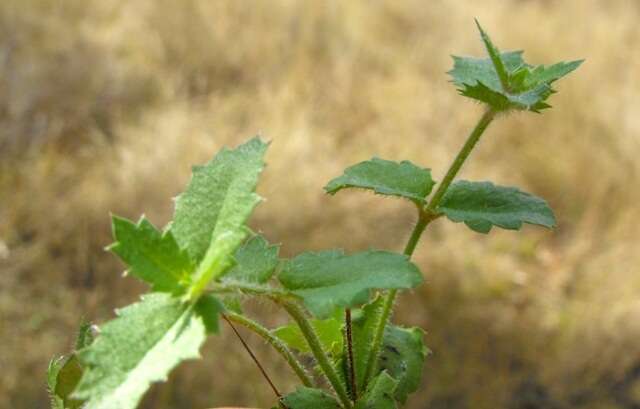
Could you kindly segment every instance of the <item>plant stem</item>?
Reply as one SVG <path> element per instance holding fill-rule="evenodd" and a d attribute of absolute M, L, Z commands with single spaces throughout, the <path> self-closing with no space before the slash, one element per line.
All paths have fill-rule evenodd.
<path fill-rule="evenodd" d="M 351 309 L 345 309 L 345 317 L 346 337 L 346 341 L 348 356 L 348 367 L 349 377 L 351 392 L 351 397 L 354 402 L 358 399 L 356 383 L 353 349 L 352 330 L 352 326 Z"/>
<path fill-rule="evenodd" d="M 238 331 L 226 315 L 222 313 L 222 316 L 227 322 L 231 328 L 253 360 L 256 364 L 260 371 L 271 387 L 280 403 L 282 396 L 278 390 L 275 386 L 263 367 Z"/>
<path fill-rule="evenodd" d="M 305 368 L 281 339 L 272 334 L 269 330 L 258 323 L 240 314 L 228 310 L 225 314 L 227 319 L 243 326 L 260 336 L 276 350 L 283 357 L 299 378 L 303 385 L 310 387 L 314 387 L 312 379 Z"/>
<path fill-rule="evenodd" d="M 353 407 L 345 388 L 327 354 L 324 350 L 318 337 L 313 327 L 308 319 L 307 319 L 303 310 L 298 304 L 280 299 L 276 302 L 279 302 L 297 323 L 311 350 L 316 360 L 327 379 L 335 391 L 345 409 L 351 409 Z"/>
<path fill-rule="evenodd" d="M 418 220 L 404 250 L 404 254 L 410 258 L 413 254 L 420 238 L 422 234 L 431 221 L 435 220 L 439 216 L 436 210 L 445 193 L 473 149 L 486 129 L 496 116 L 496 112 L 491 109 L 487 109 L 476 125 L 463 146 L 450 166 L 443 180 L 429 202 L 425 209 L 419 208 L 419 215 Z M 378 358 L 382 344 L 385 329 L 391 314 L 397 293 L 396 289 L 388 291 L 385 297 L 379 320 L 376 325 L 366 369 L 364 381 L 365 386 L 377 370 L 378 362 Z"/>

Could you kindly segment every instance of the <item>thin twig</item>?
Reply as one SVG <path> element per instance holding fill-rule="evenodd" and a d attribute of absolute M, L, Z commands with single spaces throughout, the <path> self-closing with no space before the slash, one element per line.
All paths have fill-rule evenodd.
<path fill-rule="evenodd" d="M 235 327 L 225 314 L 222 314 L 222 316 L 229 325 L 253 360 L 256 364 L 262 374 L 274 392 L 276 396 L 282 407 L 285 407 L 281 402 L 282 396 L 272 381 L 259 361 Z"/>
<path fill-rule="evenodd" d="M 352 328 L 351 309 L 345 309 L 345 318 L 346 330 L 347 346 L 349 366 L 349 374 L 351 390 L 351 397 L 354 402 L 356 402 L 358 398 L 357 392 L 356 381 L 355 367 L 354 362 L 353 347 L 352 332 Z"/>

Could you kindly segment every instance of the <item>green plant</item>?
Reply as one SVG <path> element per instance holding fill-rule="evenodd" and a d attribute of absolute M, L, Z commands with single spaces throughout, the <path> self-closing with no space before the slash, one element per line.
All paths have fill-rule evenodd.
<path fill-rule="evenodd" d="M 381 195 L 402 197 L 416 205 L 418 219 L 403 254 L 373 250 L 348 255 L 339 250 L 303 253 L 289 260 L 279 260 L 278 248 L 248 229 L 245 222 L 261 199 L 255 191 L 268 145 L 256 137 L 235 149 L 224 149 L 205 165 L 196 167 L 186 191 L 176 199 L 174 220 L 161 232 L 143 217 L 136 223 L 117 217 L 112 218 L 115 243 L 108 248 L 126 262 L 130 274 L 150 284 L 151 292 L 142 296 L 141 301 L 118 311 L 115 319 L 102 325 L 95 340 L 88 326 L 82 326 L 75 352 L 51 362 L 48 380 L 54 408 L 134 408 L 152 383 L 164 380 L 171 369 L 184 360 L 198 357 L 198 352 L 207 335 L 218 332 L 219 318 L 248 328 L 268 342 L 287 361 L 302 385 L 292 393 L 281 395 L 251 351 L 247 348 L 274 390 L 279 407 L 293 409 L 316 408 L 394 408 L 405 403 L 409 395 L 419 387 L 427 352 L 421 328 L 402 328 L 389 323 L 397 292 L 422 284 L 422 275 L 410 259 L 427 225 L 443 216 L 454 222 L 462 222 L 476 232 L 487 233 L 495 226 L 516 231 L 525 223 L 554 227 L 555 217 L 545 201 L 515 188 L 497 186 L 489 182 L 455 181 L 455 177 L 488 126 L 499 114 L 514 111 L 539 111 L 551 107 L 545 102 L 554 91 L 550 84 L 577 68 L 581 61 L 534 67 L 523 62 L 521 51 L 500 53 L 478 24 L 489 59 L 454 57 L 454 67 L 449 73 L 460 93 L 483 103 L 485 111 L 439 185 L 432 179 L 430 170 L 407 161 L 397 162 L 374 158 L 347 168 L 343 175 L 330 181 L 324 190 L 331 195 L 347 188 L 367 189 Z M 246 295 L 267 298 L 287 311 L 294 322 L 281 328 L 268 329 L 242 314 L 241 302 Z M 314 357 L 318 376 L 314 378 L 298 358 L 301 353 Z"/>

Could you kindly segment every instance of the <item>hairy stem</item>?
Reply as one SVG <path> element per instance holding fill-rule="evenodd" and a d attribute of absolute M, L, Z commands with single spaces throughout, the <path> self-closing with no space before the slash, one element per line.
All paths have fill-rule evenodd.
<path fill-rule="evenodd" d="M 274 392 L 279 402 L 281 401 L 282 396 L 276 387 L 255 355 L 249 347 L 243 338 L 229 319 L 224 313 L 222 316 L 227 322 L 232 329 L 235 334 L 241 342 L 246 351 L 247 351 L 272 389 Z M 281 407 L 284 406 L 280 403 Z"/>
<path fill-rule="evenodd" d="M 345 388 L 327 354 L 323 348 L 316 332 L 308 319 L 307 319 L 303 310 L 297 303 L 281 300 L 277 300 L 291 316 L 295 320 L 307 342 L 316 360 L 327 379 L 335 391 L 345 409 L 351 409 L 353 407 Z"/>
<path fill-rule="evenodd" d="M 245 327 L 260 336 L 268 343 L 283 357 L 299 378 L 303 385 L 310 387 L 314 387 L 312 379 L 305 368 L 281 339 L 272 334 L 269 330 L 258 323 L 244 316 L 228 310 L 225 314 L 227 319 Z"/>
<path fill-rule="evenodd" d="M 348 373 L 351 391 L 351 397 L 354 402 L 358 399 L 354 361 L 353 348 L 352 330 L 352 326 L 351 309 L 345 309 L 345 315 L 346 341 L 348 357 Z"/>
<path fill-rule="evenodd" d="M 457 174 L 484 132 L 495 118 L 496 112 L 489 108 L 479 120 L 449 168 L 438 188 L 432 197 L 425 209 L 419 208 L 419 215 L 418 220 L 404 250 L 404 254 L 410 257 L 413 255 L 418 242 L 429 223 L 439 217 L 436 210 L 441 200 Z M 375 329 L 365 374 L 365 385 L 369 382 L 370 378 L 376 373 L 378 364 L 378 358 L 381 348 L 385 329 L 391 314 L 397 293 L 397 290 L 389 290 L 385 296 L 381 313 Z"/>

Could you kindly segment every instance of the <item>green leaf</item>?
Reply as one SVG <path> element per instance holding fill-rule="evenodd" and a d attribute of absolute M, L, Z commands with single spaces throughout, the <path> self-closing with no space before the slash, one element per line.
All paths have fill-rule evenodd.
<path fill-rule="evenodd" d="M 55 390 L 55 396 L 59 397 L 63 403 L 65 409 L 78 409 L 82 407 L 84 403 L 82 400 L 74 399 L 70 396 L 78 384 L 83 373 L 83 369 L 75 353 L 66 358 L 57 375 Z"/>
<path fill-rule="evenodd" d="M 55 358 L 50 361 L 47 371 L 47 387 L 50 400 L 51 408 L 54 409 L 64 409 L 64 403 L 63 398 L 56 394 L 56 386 L 58 378 L 58 375 L 67 357 L 61 356 L 62 357 Z"/>
<path fill-rule="evenodd" d="M 74 393 L 75 398 L 87 400 L 87 407 L 93 409 L 134 409 L 152 382 L 165 381 L 169 371 L 183 360 L 199 357 L 199 349 L 205 338 L 205 326 L 201 317 L 194 313 L 193 306 L 165 293 L 152 293 L 143 296 L 141 301 L 116 312 L 118 317 L 102 326 L 100 334 L 90 346 L 78 352 L 78 356 L 85 371 L 77 388 Z"/>
<path fill-rule="evenodd" d="M 108 248 L 122 259 L 128 266 L 131 274 L 144 281 L 151 284 L 153 291 L 179 293 L 184 292 L 185 287 L 194 268 L 187 254 L 179 248 L 171 231 L 159 232 L 146 218 L 142 217 L 137 224 L 126 219 L 114 216 L 112 220 L 113 232 L 116 242 Z"/>
<path fill-rule="evenodd" d="M 305 306 L 318 318 L 326 318 L 338 308 L 349 308 L 366 303 L 371 289 L 409 289 L 422 283 L 423 278 L 418 268 L 403 255 L 382 251 L 368 251 L 346 256 L 341 250 L 331 250 L 316 253 L 309 252 L 299 255 L 286 263 L 278 278 L 284 287 L 303 299 Z"/>
<path fill-rule="evenodd" d="M 222 281 L 229 281 L 244 282 L 260 284 L 266 283 L 272 276 L 279 262 L 278 254 L 279 252 L 279 246 L 270 246 L 263 236 L 258 235 L 251 238 L 241 247 L 236 251 L 235 256 L 236 265 L 222 276 Z"/>
<path fill-rule="evenodd" d="M 371 353 L 371 341 L 374 337 L 376 327 L 382 313 L 384 301 L 383 297 L 377 296 L 372 302 L 364 306 L 361 311 L 354 311 L 352 321 L 353 353 L 354 351 L 354 366 L 357 390 L 361 392 L 364 388 L 365 376 L 369 357 Z"/>
<path fill-rule="evenodd" d="M 339 355 L 343 350 L 344 339 L 342 329 L 344 325 L 342 315 L 345 313 L 341 310 L 337 310 L 336 316 L 323 320 L 312 319 L 310 322 L 317 334 L 324 350 L 334 356 Z M 297 324 L 294 323 L 274 329 L 272 332 L 292 348 L 304 353 L 312 353 L 304 337 Z"/>
<path fill-rule="evenodd" d="M 384 371 L 372 380 L 368 387 L 364 396 L 360 398 L 354 408 L 355 409 L 394 409 L 397 407 L 394 398 L 394 393 L 399 382 Z"/>
<path fill-rule="evenodd" d="M 219 331 L 219 316 L 225 311 L 225 307 L 219 299 L 210 294 L 205 294 L 200 297 L 195 306 L 195 312 L 202 320 L 208 334 L 217 334 Z"/>
<path fill-rule="evenodd" d="M 392 325 L 386 325 L 379 361 L 379 368 L 387 373 L 397 380 L 397 387 L 394 395 L 396 400 L 403 404 L 405 403 L 409 394 L 415 392 L 420 385 L 425 360 L 430 351 L 426 347 L 423 342 L 424 332 L 421 328 L 404 328 Z"/>
<path fill-rule="evenodd" d="M 359 188 L 373 190 L 376 194 L 398 196 L 423 204 L 435 184 L 431 177 L 430 169 L 421 168 L 408 161 L 397 162 L 375 158 L 367 161 L 361 162 L 346 169 L 343 175 L 330 181 L 324 189 L 328 194 L 334 194 L 345 188 Z"/>
<path fill-rule="evenodd" d="M 507 187 L 497 186 L 490 182 L 479 182 L 459 181 L 452 184 L 445 194 L 437 210 L 443 213 L 451 220 L 455 222 L 463 222 L 474 231 L 487 234 L 494 225 L 506 229 L 519 230 L 524 222 L 551 228 L 557 225 L 552 211 L 544 200 L 528 193 L 523 192 L 513 187 Z"/>
<path fill-rule="evenodd" d="M 478 25 L 481 35 L 490 58 L 482 59 L 454 56 L 454 68 L 449 72 L 459 92 L 463 95 L 487 104 L 496 111 L 517 110 L 528 110 L 534 112 L 538 112 L 551 107 L 545 102 L 555 91 L 551 88 L 552 83 L 576 69 L 584 61 L 561 62 L 548 67 L 528 65 L 522 58 L 522 51 L 500 53 L 484 30 Z"/>
<path fill-rule="evenodd" d="M 75 350 L 78 350 L 88 346 L 94 341 L 95 337 L 91 322 L 83 320 L 79 327 L 75 345 Z"/>
<path fill-rule="evenodd" d="M 255 192 L 257 182 L 264 165 L 263 157 L 268 145 L 256 137 L 234 149 L 222 149 L 207 165 L 194 167 L 192 178 L 185 192 L 176 199 L 176 208 L 171 229 L 180 247 L 186 249 L 192 260 L 197 262 L 203 259 L 211 244 L 224 234 L 236 234 L 261 199 Z"/>
<path fill-rule="evenodd" d="M 304 387 L 298 387 L 295 392 L 289 394 L 283 397 L 282 401 L 288 409 L 338 409 L 342 407 L 332 396 L 319 389 Z"/>

